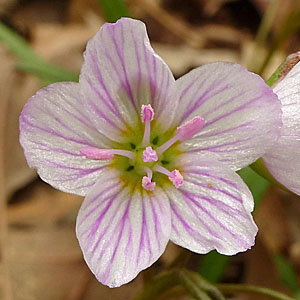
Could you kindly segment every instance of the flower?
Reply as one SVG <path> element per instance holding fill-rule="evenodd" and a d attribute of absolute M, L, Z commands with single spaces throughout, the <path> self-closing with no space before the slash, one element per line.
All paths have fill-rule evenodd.
<path fill-rule="evenodd" d="M 291 62 L 295 65 L 286 75 L 286 76 L 277 83 L 273 89 L 281 102 L 282 106 L 282 121 L 283 125 L 280 132 L 280 136 L 269 152 L 263 156 L 263 161 L 270 174 L 280 183 L 288 189 L 299 195 L 300 195 L 300 186 L 299 182 L 300 176 L 300 170 L 299 165 L 300 157 L 300 153 L 299 149 L 300 145 L 300 61 L 300 52 L 288 57 L 286 65 L 289 66 Z"/>
<path fill-rule="evenodd" d="M 132 280 L 139 272 L 154 263 L 162 254 L 169 240 L 198 253 L 206 253 L 213 249 L 230 256 L 253 246 L 257 228 L 250 213 L 253 209 L 253 198 L 247 187 L 235 171 L 251 163 L 261 156 L 270 148 L 277 137 L 281 121 L 280 103 L 275 95 L 259 76 L 249 72 L 240 65 L 224 62 L 211 63 L 196 69 L 175 81 L 167 65 L 151 48 L 144 24 L 136 20 L 123 18 L 114 24 L 105 24 L 87 44 L 79 83 L 66 82 L 53 84 L 39 91 L 26 103 L 20 118 L 20 138 L 29 166 L 36 169 L 42 179 L 60 190 L 86 196 L 77 217 L 76 232 L 85 260 L 99 281 L 111 287 L 117 287 Z"/>

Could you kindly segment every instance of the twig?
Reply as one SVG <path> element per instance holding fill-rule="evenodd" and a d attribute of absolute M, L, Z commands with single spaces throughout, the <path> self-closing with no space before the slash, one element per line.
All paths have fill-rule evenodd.
<path fill-rule="evenodd" d="M 270 3 L 265 14 L 264 15 L 262 20 L 256 37 L 255 44 L 249 66 L 250 70 L 257 71 L 257 57 L 258 57 L 262 54 L 262 50 L 265 45 L 266 40 L 271 29 L 279 8 L 281 3 L 281 0 L 274 0 L 270 2 Z"/>
<path fill-rule="evenodd" d="M 3 294 L 3 299 L 7 300 L 11 300 L 13 299 L 10 279 L 10 275 L 8 261 L 7 241 L 8 233 L 7 208 L 7 202 L 5 188 L 5 176 L 4 163 L 5 159 L 4 154 L 5 138 L 6 120 L 8 103 L 9 93 L 9 89 L 1 88 L 0 115 L 0 241 L 1 249 L 0 247 L 1 255 L 1 267 L 4 276 L 2 284 L 4 285 L 2 290 Z M 12 64 L 2 64 L 2 68 L 1 73 L 6 75 L 6 82 L 10 81 L 9 70 Z"/>
<path fill-rule="evenodd" d="M 202 48 L 205 42 L 201 33 L 200 32 L 196 32 L 192 29 L 185 23 L 181 21 L 178 17 L 172 15 L 165 10 L 160 7 L 152 1 L 144 0 L 139 0 L 138 5 L 143 7 L 144 10 L 163 26 L 169 30 L 172 29 L 172 33 L 176 35 L 181 39 L 185 41 L 185 43 L 194 48 Z"/>

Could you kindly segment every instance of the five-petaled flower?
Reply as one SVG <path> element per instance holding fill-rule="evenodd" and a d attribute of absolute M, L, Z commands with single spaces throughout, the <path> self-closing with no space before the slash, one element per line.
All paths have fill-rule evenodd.
<path fill-rule="evenodd" d="M 276 96 L 260 77 L 233 63 L 219 62 L 205 65 L 190 72 L 176 81 L 167 65 L 151 48 L 144 23 L 124 17 L 115 24 L 105 24 L 93 38 L 88 42 L 80 75 L 79 83 L 64 82 L 54 84 L 41 90 L 28 101 L 20 117 L 20 139 L 29 165 L 37 170 L 42 179 L 60 190 L 86 196 L 77 217 L 76 232 L 86 262 L 99 281 L 111 287 L 119 286 L 130 281 L 142 270 L 154 263 L 162 254 L 169 240 L 196 253 L 206 253 L 214 249 L 224 254 L 230 255 L 249 249 L 254 243 L 257 228 L 252 218 L 253 200 L 251 193 L 235 171 L 248 165 L 260 157 L 270 148 L 277 137 L 281 121 L 280 103 Z"/>
<path fill-rule="evenodd" d="M 280 183 L 288 189 L 299 195 L 300 195 L 300 185 L 299 181 L 300 177 L 300 170 L 299 166 L 300 156 L 300 78 L 300 52 L 288 57 L 288 61 L 296 60 L 298 62 L 283 79 L 276 84 L 273 89 L 281 102 L 282 106 L 282 121 L 283 125 L 280 132 L 280 136 L 272 148 L 263 158 L 264 163 L 271 175 Z"/>

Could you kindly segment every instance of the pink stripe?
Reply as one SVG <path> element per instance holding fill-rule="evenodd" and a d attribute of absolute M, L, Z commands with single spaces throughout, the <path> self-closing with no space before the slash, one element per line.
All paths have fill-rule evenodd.
<path fill-rule="evenodd" d="M 131 86 L 128 78 L 127 69 L 125 65 L 124 57 L 121 54 L 119 47 L 120 42 L 118 41 L 119 42 L 116 41 L 115 32 L 113 32 L 113 28 L 111 27 L 110 26 L 111 32 L 111 36 L 113 43 L 115 47 L 116 52 L 121 64 L 124 76 L 125 82 L 126 87 L 125 90 L 127 93 L 132 104 L 136 110 L 138 110 L 137 109 Z M 123 25 L 121 22 L 120 24 L 122 41 L 123 46 L 122 49 L 126 49 L 124 47 L 125 42 L 124 41 L 124 39 Z"/>
<path fill-rule="evenodd" d="M 35 129 L 37 129 L 43 132 L 49 133 L 50 134 L 63 139 L 69 141 L 83 145 L 92 146 L 94 145 L 89 142 L 83 141 L 82 141 L 72 138 L 66 137 L 52 129 L 48 129 L 40 127 L 29 122 L 25 117 L 24 110 L 23 113 L 20 118 L 21 127 L 22 126 L 26 126 L 26 125 Z M 30 130 L 29 128 L 28 130 Z"/>
<path fill-rule="evenodd" d="M 222 102 L 221 103 L 221 104 L 215 107 L 211 110 L 207 111 L 203 116 L 203 117 L 208 118 L 206 117 L 212 113 L 214 113 L 228 104 L 229 104 L 248 93 L 250 91 L 246 90 L 248 91 L 244 91 L 238 95 L 233 97 L 229 98 L 229 100 Z"/>
<path fill-rule="evenodd" d="M 93 68 L 97 79 L 102 88 L 109 100 L 109 104 L 99 91 L 99 96 L 108 108 L 112 110 L 118 117 L 122 119 L 121 115 L 115 102 L 113 98 L 108 90 L 106 85 L 103 80 L 103 77 L 101 71 L 97 66 L 98 66 L 98 61 L 96 57 L 91 53 L 91 57 L 93 62 L 92 67 Z"/>
<path fill-rule="evenodd" d="M 185 173 L 193 173 L 204 176 L 216 179 L 225 183 L 229 185 L 234 187 L 234 188 L 238 189 L 238 188 L 237 184 L 226 179 L 218 176 L 212 175 L 212 174 L 200 171 L 199 170 L 190 168 L 192 169 L 187 168 L 185 171 Z M 194 165 L 190 165 L 191 167 Z"/>
<path fill-rule="evenodd" d="M 254 121 L 250 121 L 245 123 L 244 123 L 240 125 L 233 127 L 220 131 L 212 133 L 205 134 L 201 134 L 200 137 L 202 138 L 213 137 L 225 134 L 235 130 L 250 126 L 251 125 L 255 122 Z M 199 138 L 199 136 L 195 138 L 195 139 Z"/>
<path fill-rule="evenodd" d="M 131 30 L 131 36 L 132 42 L 133 40 L 135 54 L 138 71 L 137 74 L 138 75 L 137 80 L 137 97 L 140 98 L 141 96 L 141 82 L 142 78 L 141 73 L 141 69 L 140 56 L 139 54 L 137 42 L 134 37 L 134 34 Z"/>
<path fill-rule="evenodd" d="M 251 107 L 251 103 L 252 104 L 257 101 L 262 99 L 263 96 L 261 95 L 253 99 L 236 108 L 231 111 L 216 118 L 215 119 L 208 122 L 206 124 L 207 127 L 213 124 L 222 119 L 226 118 L 239 111 L 241 111 L 247 108 L 247 107 Z"/>
<path fill-rule="evenodd" d="M 193 203 L 202 211 L 215 223 L 226 232 L 231 236 L 232 236 L 234 240 L 236 240 L 239 244 L 240 245 L 246 248 L 248 247 L 248 244 L 238 236 L 234 233 L 232 232 L 226 227 L 218 220 L 213 216 L 211 214 L 207 209 L 200 205 L 200 203 L 194 200 L 190 195 L 190 194 L 184 191 L 180 190 L 180 192 L 185 196 L 185 200 L 187 198 Z M 195 215 L 201 223 L 203 223 L 202 219 L 198 216 L 197 212 L 193 209 L 193 205 L 188 204 L 187 200 L 186 203 L 192 210 Z M 216 235 L 212 234 L 222 240 L 224 240 L 223 236 Z M 212 232 L 210 229 L 208 230 L 211 232 Z"/>
<path fill-rule="evenodd" d="M 182 194 L 184 201 L 189 208 L 190 208 L 194 215 L 198 220 L 203 227 L 208 231 L 211 236 L 212 234 L 212 236 L 222 240 L 222 237 L 216 232 L 212 230 L 206 222 L 200 217 L 199 216 L 193 205 L 190 205 L 190 202 L 186 199 L 192 200 L 190 197 L 189 193 L 188 193 L 183 190 L 179 190 L 180 193 Z M 194 204 L 196 204 L 195 202 Z"/>
<path fill-rule="evenodd" d="M 206 150 L 214 152 L 222 152 L 222 150 L 219 150 L 219 149 L 224 147 L 236 145 L 240 147 L 233 149 L 224 149 L 224 152 L 230 152 L 240 150 L 242 145 L 245 146 L 245 142 L 250 141 L 248 140 L 253 140 L 253 137 L 249 137 L 247 138 L 241 139 L 231 142 L 226 143 L 212 147 L 201 148 L 193 150 L 187 151 L 188 152 L 198 152 Z M 249 147 L 244 147 L 245 149 L 249 149 Z"/>
<path fill-rule="evenodd" d="M 243 202 L 242 198 L 237 197 L 231 194 L 225 190 L 218 188 L 212 187 L 214 186 L 209 186 L 206 184 L 201 184 L 199 178 L 196 179 L 198 180 L 192 180 L 190 177 L 187 181 L 192 183 L 196 185 L 204 188 L 208 190 L 211 190 L 216 191 L 228 196 L 229 197 L 239 202 L 239 203 L 243 203 Z M 239 211 L 235 209 L 228 206 L 232 209 L 237 211 L 237 212 Z M 219 200 L 214 199 L 217 201 Z M 219 202 L 222 203 L 224 202 Z"/>
<path fill-rule="evenodd" d="M 152 214 L 155 226 L 155 233 L 156 241 L 158 245 L 158 248 L 161 249 L 161 246 L 159 233 L 161 233 L 161 225 L 158 219 L 158 216 L 153 201 L 155 201 L 151 196 L 149 196 L 150 200 L 151 210 L 152 208 Z M 160 201 L 156 199 L 156 203 L 157 202 Z"/>
<path fill-rule="evenodd" d="M 192 237 L 196 240 L 210 244 L 211 244 L 211 242 L 208 238 L 204 236 L 198 231 L 197 231 L 194 229 L 187 223 L 176 209 L 176 206 L 171 202 L 170 201 L 171 207 L 171 209 L 177 218 L 183 226 L 187 233 L 192 235 Z M 177 230 L 176 226 L 174 227 L 175 224 L 173 222 L 174 219 L 172 217 L 172 226 L 175 231 L 177 231 L 179 238 L 181 235 L 181 233 Z"/>
<path fill-rule="evenodd" d="M 206 90 L 193 104 L 187 111 L 187 108 L 184 114 L 183 114 L 181 118 L 181 122 L 182 122 L 188 118 L 188 116 L 192 113 L 202 105 L 208 100 L 217 95 L 228 89 L 228 87 L 226 86 L 218 90 L 216 90 L 221 81 L 214 81 L 212 85 L 206 89 Z M 202 87 L 202 85 L 198 88 L 197 88 L 193 96 L 193 99 Z M 211 92 L 215 92 L 211 95 L 207 95 Z"/>

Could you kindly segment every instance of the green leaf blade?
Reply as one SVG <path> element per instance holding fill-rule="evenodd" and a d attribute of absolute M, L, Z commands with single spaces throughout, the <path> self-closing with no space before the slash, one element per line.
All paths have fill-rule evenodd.
<path fill-rule="evenodd" d="M 78 75 L 72 72 L 51 64 L 47 62 L 36 54 L 30 45 L 20 36 L 13 30 L 4 24 L 0 22 L 0 41 L 17 57 L 18 61 L 18 65 L 19 69 L 25 72 L 29 72 L 34 74 L 38 76 L 42 81 L 48 84 L 60 81 L 78 81 Z"/>

